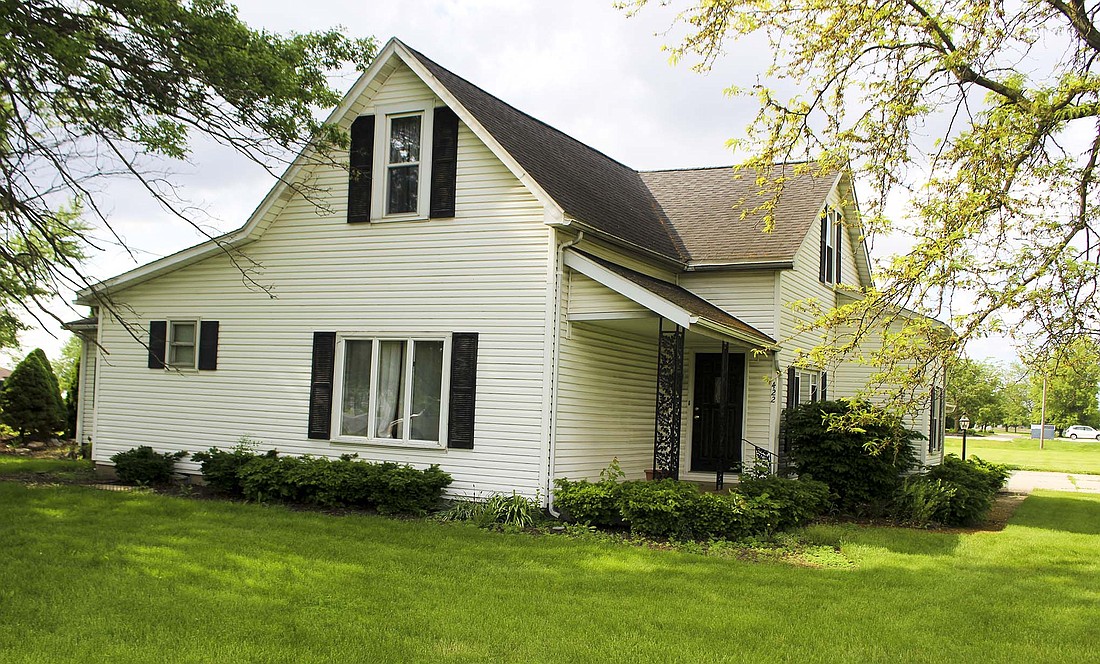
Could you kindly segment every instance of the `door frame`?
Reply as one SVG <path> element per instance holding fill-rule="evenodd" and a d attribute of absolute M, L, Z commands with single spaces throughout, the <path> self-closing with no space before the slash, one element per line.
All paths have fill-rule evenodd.
<path fill-rule="evenodd" d="M 681 426 L 681 468 L 687 468 L 687 474 L 704 475 L 711 475 L 714 471 L 702 470 L 694 470 L 691 465 L 694 440 L 694 425 L 695 381 L 697 365 L 697 354 L 720 354 L 722 350 L 714 351 L 693 349 L 684 353 L 685 358 L 690 358 L 685 376 L 686 386 L 685 394 L 687 403 L 682 408 L 682 418 L 686 418 L 686 426 Z M 751 358 L 751 353 L 745 350 L 731 351 L 729 355 L 740 354 L 745 357 L 743 375 L 741 434 L 740 443 L 742 455 L 742 461 L 744 461 L 744 438 L 749 390 L 749 365 Z"/>

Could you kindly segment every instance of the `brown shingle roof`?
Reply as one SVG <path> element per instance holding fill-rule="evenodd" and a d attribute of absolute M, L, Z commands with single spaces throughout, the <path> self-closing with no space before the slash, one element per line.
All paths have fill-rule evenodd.
<path fill-rule="evenodd" d="M 550 126 L 516 109 L 405 45 L 406 49 L 416 57 L 443 86 L 447 88 L 455 97 L 569 216 L 589 226 L 640 247 L 682 262 L 687 257 L 663 219 L 657 203 L 637 172 Z"/>
<path fill-rule="evenodd" d="M 783 166 L 782 174 L 790 179 L 776 210 L 776 227 L 772 233 L 764 235 L 762 214 L 740 219 L 741 209 L 755 207 L 759 202 L 754 174 L 748 171 L 736 176 L 730 167 L 644 172 L 638 172 L 513 107 L 402 43 L 404 47 L 451 93 L 570 217 L 607 235 L 682 263 L 791 261 L 820 210 L 835 178 L 793 173 L 793 166 Z"/>
<path fill-rule="evenodd" d="M 641 176 L 657 199 L 683 244 L 692 262 L 709 263 L 772 261 L 791 261 L 817 217 L 835 180 L 835 175 L 819 176 L 808 173 L 795 174 L 795 165 L 783 165 L 774 176 L 786 178 L 782 195 L 775 209 L 775 227 L 770 233 L 764 233 L 764 213 L 757 212 L 741 218 L 742 211 L 750 211 L 772 194 L 758 194 L 755 171 L 747 170 L 735 173 L 731 167 L 643 172 Z"/>

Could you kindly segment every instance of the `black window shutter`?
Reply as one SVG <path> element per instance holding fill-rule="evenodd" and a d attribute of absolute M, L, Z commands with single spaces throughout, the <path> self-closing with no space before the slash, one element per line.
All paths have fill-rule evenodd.
<path fill-rule="evenodd" d="M 149 328 L 148 355 L 148 368 L 153 369 L 163 369 L 165 366 L 165 355 L 167 336 L 167 321 L 151 321 Z"/>
<path fill-rule="evenodd" d="M 315 332 L 313 339 L 311 382 L 308 425 L 308 438 L 313 439 L 322 439 L 326 440 L 330 438 L 333 394 L 333 378 L 334 372 L 336 332 Z"/>
<path fill-rule="evenodd" d="M 786 407 L 791 408 L 796 405 L 797 397 L 796 374 L 796 368 L 793 366 L 789 366 L 787 373 L 787 394 Z"/>
<path fill-rule="evenodd" d="M 843 243 L 844 227 L 841 216 L 837 214 L 837 223 L 835 227 L 835 264 L 836 262 L 834 283 L 838 284 L 842 283 L 842 259 L 841 261 Z"/>
<path fill-rule="evenodd" d="M 451 448 L 472 449 L 474 445 L 474 425 L 478 344 L 478 333 L 454 333 L 452 336 L 448 439 L 447 446 Z"/>
<path fill-rule="evenodd" d="M 937 388 L 932 386 L 930 400 L 930 411 L 928 445 L 928 451 L 932 452 L 936 451 L 936 420 L 938 412 L 937 400 Z"/>
<path fill-rule="evenodd" d="M 366 222 L 370 220 L 374 137 L 375 125 L 373 114 L 356 118 L 351 127 L 350 136 L 348 201 L 347 221 L 351 223 L 356 222 Z"/>
<path fill-rule="evenodd" d="M 829 258 L 827 245 L 828 233 L 828 212 L 821 217 L 820 257 L 819 276 L 820 281 L 827 282 L 827 266 Z"/>
<path fill-rule="evenodd" d="M 820 375 L 819 401 L 827 401 L 827 389 L 828 375 L 826 371 L 822 371 Z"/>
<path fill-rule="evenodd" d="M 203 370 L 217 370 L 217 361 L 219 326 L 219 321 L 213 321 L 203 320 L 200 325 L 199 346 L 198 369 Z"/>
<path fill-rule="evenodd" d="M 432 150 L 432 166 L 430 196 L 430 208 L 429 217 L 434 218 L 455 217 L 458 134 L 458 116 L 448 107 L 439 107 L 434 110 Z"/>

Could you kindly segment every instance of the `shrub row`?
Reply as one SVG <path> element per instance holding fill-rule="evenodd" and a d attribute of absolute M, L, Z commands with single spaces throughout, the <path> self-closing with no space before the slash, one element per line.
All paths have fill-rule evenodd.
<path fill-rule="evenodd" d="M 453 479 L 436 465 L 423 470 L 396 463 L 370 463 L 355 460 L 352 455 L 333 460 L 327 458 L 278 456 L 274 450 L 259 456 L 242 445 L 231 451 L 214 448 L 191 456 L 199 463 L 206 483 L 221 494 L 258 501 L 279 501 L 328 507 L 373 507 L 384 513 L 422 514 L 438 504 L 444 490 Z M 161 454 L 146 445 L 111 456 L 119 481 L 134 484 L 164 484 L 171 480 L 175 463 L 188 453 Z"/>
<path fill-rule="evenodd" d="M 824 512 L 828 505 L 828 487 L 821 482 L 774 478 L 747 481 L 725 494 L 703 493 L 694 484 L 672 480 L 619 482 L 605 480 L 594 483 L 585 480 L 573 481 L 562 479 L 556 480 L 555 503 L 571 520 L 597 526 L 628 525 L 632 531 L 643 535 L 687 539 L 725 538 L 734 539 L 768 534 L 776 530 L 801 524 Z"/>

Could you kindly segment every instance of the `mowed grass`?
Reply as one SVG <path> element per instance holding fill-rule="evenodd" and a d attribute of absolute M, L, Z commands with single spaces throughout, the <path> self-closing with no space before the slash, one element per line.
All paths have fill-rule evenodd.
<path fill-rule="evenodd" d="M 45 473 L 65 477 L 71 477 L 84 473 L 91 473 L 93 467 L 91 461 L 83 460 L 32 458 L 10 455 L 0 455 L 0 476 L 34 473 Z"/>
<path fill-rule="evenodd" d="M 291 511 L 285 508 L 0 481 L 0 662 L 188 662 L 431 661 L 586 662 L 595 661 L 1022 662 L 1091 661 L 1100 632 L 1100 496 L 1040 494 L 1028 498 L 1005 531 L 958 534 L 848 525 L 812 527 L 807 536 L 839 547 L 852 566 L 823 569 L 715 558 L 555 536 L 504 535 L 461 525 Z"/>
<path fill-rule="evenodd" d="M 977 456 L 984 460 L 1008 465 L 1016 469 L 1088 474 L 1100 474 L 1100 440 L 1071 440 L 1057 439 L 1044 441 L 1044 449 L 1039 450 L 1039 440 L 1025 437 L 1007 441 L 967 437 L 967 457 Z M 945 452 L 961 455 L 961 437 L 947 437 L 945 441 Z"/>

